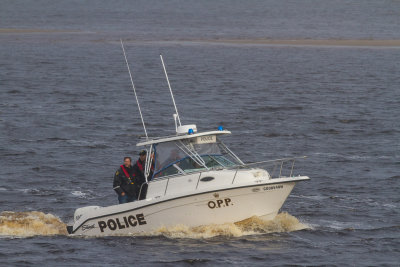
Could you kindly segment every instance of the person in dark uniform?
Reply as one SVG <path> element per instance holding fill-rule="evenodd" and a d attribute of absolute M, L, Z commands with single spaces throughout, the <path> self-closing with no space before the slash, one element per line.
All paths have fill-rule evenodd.
<path fill-rule="evenodd" d="M 118 195 L 118 199 L 120 204 L 131 202 L 135 201 L 137 197 L 136 196 L 136 188 L 135 184 L 136 180 L 134 174 L 134 169 L 131 164 L 131 157 L 124 157 L 124 164 L 119 167 L 114 176 L 113 188 Z"/>
<path fill-rule="evenodd" d="M 136 189 L 136 196 L 137 196 L 139 200 L 144 199 L 147 191 L 147 186 L 144 172 L 146 161 L 146 157 L 147 153 L 146 150 L 142 150 L 139 154 L 139 158 L 133 167 L 134 171 Z M 154 169 L 154 162 L 152 162 L 152 166 L 149 175 L 150 179 L 152 177 Z"/>

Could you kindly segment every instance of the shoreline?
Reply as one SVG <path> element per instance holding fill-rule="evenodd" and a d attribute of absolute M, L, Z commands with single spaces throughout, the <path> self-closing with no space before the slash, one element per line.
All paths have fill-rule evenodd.
<path fill-rule="evenodd" d="M 127 38 L 126 42 L 142 42 L 144 43 L 149 42 L 153 43 L 155 42 L 185 44 L 205 44 L 228 45 L 255 45 L 278 46 L 309 46 L 326 47 L 330 46 L 339 47 L 341 46 L 346 47 L 400 47 L 400 39 L 343 39 L 339 38 L 325 39 L 304 39 L 300 38 L 294 39 L 253 38 L 244 38 L 240 39 L 230 38 L 221 38 L 187 39 L 183 38 L 171 39 L 153 39 L 136 40 Z M 13 35 L 34 34 L 60 34 L 64 33 L 69 34 L 83 33 L 81 30 L 68 30 L 46 29 L 24 29 L 4 28 L 0 28 L 0 36 L 9 34 Z M 90 32 L 96 35 L 98 34 L 103 36 L 109 35 L 105 32 Z M 109 36 L 110 40 L 106 36 L 105 41 L 113 41 L 113 37 Z"/>
<path fill-rule="evenodd" d="M 388 40 L 366 39 L 217 39 L 215 40 L 197 40 L 189 41 L 187 42 L 205 43 L 220 44 L 257 45 L 272 45 L 276 46 L 280 45 L 285 46 L 343 46 L 366 47 L 400 47 L 400 40 Z"/>
<path fill-rule="evenodd" d="M 19 34 L 38 33 L 75 33 L 80 31 L 74 30 L 62 30 L 44 29 L 23 29 L 5 28 L 0 28 L 0 34 Z"/>

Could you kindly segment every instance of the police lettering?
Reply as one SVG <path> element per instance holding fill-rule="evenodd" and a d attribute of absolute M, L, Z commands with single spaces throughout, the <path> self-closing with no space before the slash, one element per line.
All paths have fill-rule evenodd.
<path fill-rule="evenodd" d="M 128 217 L 129 224 L 133 227 L 135 227 L 137 224 L 137 222 L 134 216 L 132 215 Z"/>
<path fill-rule="evenodd" d="M 202 136 L 204 137 L 200 137 L 201 141 L 213 141 L 213 136 Z"/>
<path fill-rule="evenodd" d="M 118 227 L 117 226 L 114 220 L 111 219 L 107 221 L 107 224 L 110 230 L 114 230 Z"/>
<path fill-rule="evenodd" d="M 117 229 L 123 229 L 131 227 L 135 227 L 138 225 L 143 225 L 147 224 L 147 223 L 143 214 L 136 214 L 136 218 L 133 214 L 127 217 L 125 215 L 121 220 L 120 218 L 110 219 L 106 221 L 98 221 L 98 224 L 101 232 L 105 232 L 103 230 L 107 228 L 113 231 Z"/>
<path fill-rule="evenodd" d="M 226 198 L 224 199 L 219 199 L 215 201 L 209 201 L 208 204 L 207 204 L 210 209 L 225 207 L 228 207 L 229 205 L 233 205 L 233 203 L 231 203 L 231 199 L 230 198 Z"/>

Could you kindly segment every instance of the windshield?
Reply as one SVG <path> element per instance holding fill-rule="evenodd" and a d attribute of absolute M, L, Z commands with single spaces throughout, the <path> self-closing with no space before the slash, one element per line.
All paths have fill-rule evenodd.
<path fill-rule="evenodd" d="M 188 156 L 172 163 L 166 166 L 162 169 L 155 173 L 154 177 L 158 177 L 176 174 L 182 174 L 194 172 L 209 169 L 221 167 L 228 168 L 237 165 L 222 155 L 202 155 L 201 158 L 205 161 L 205 166 L 199 164 L 190 157 Z"/>
<path fill-rule="evenodd" d="M 181 174 L 216 168 L 229 168 L 241 163 L 234 157 L 221 142 L 218 142 L 216 138 L 215 140 L 208 143 L 199 143 L 194 140 L 183 140 L 161 143 L 154 146 L 156 152 L 154 177 L 158 177 L 176 174 Z"/>

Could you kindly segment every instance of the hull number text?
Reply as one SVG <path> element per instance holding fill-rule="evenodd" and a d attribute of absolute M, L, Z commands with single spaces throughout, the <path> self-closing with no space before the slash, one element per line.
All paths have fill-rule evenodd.
<path fill-rule="evenodd" d="M 263 190 L 266 191 L 278 189 L 282 189 L 283 187 L 283 185 L 274 185 L 272 186 L 267 186 L 263 187 Z"/>

